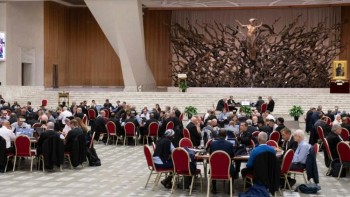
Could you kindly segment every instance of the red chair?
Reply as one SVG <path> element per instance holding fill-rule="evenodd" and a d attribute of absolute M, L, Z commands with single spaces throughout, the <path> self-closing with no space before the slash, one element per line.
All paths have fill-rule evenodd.
<path fill-rule="evenodd" d="M 315 143 L 313 147 L 315 153 L 315 157 L 316 157 L 319 151 L 319 144 L 317 143 Z"/>
<path fill-rule="evenodd" d="M 347 124 L 350 124 L 350 117 L 347 117 Z"/>
<path fill-rule="evenodd" d="M 338 178 L 339 179 L 343 168 L 349 168 L 350 166 L 350 148 L 349 144 L 343 141 L 342 141 L 337 144 L 337 151 L 339 155 L 339 159 L 340 161 L 341 167 L 339 171 Z"/>
<path fill-rule="evenodd" d="M 148 138 L 151 137 L 156 139 L 157 141 L 158 137 L 159 125 L 157 122 L 151 122 L 148 127 L 148 135 L 143 137 L 143 144 L 144 142 L 145 137 L 148 145 L 149 143 Z"/>
<path fill-rule="evenodd" d="M 281 173 L 280 177 L 284 179 L 285 181 L 284 188 L 286 187 L 286 183 L 291 191 L 291 187 L 288 181 L 288 172 L 291 166 L 294 154 L 294 150 L 291 149 L 287 151 L 283 158 L 281 166 Z"/>
<path fill-rule="evenodd" d="M 157 176 L 155 180 L 155 183 L 153 189 L 156 187 L 159 181 L 162 174 L 165 173 L 165 174 L 173 172 L 173 169 L 156 169 L 154 163 L 152 156 L 152 153 L 150 147 L 148 145 L 144 145 L 144 154 L 146 158 L 148 168 L 150 171 L 150 173 L 146 183 L 145 188 L 146 188 L 149 182 L 150 178 L 152 174 L 157 174 Z"/>
<path fill-rule="evenodd" d="M 89 125 L 87 123 L 87 117 L 85 113 L 82 120 L 82 121 L 85 125 Z"/>
<path fill-rule="evenodd" d="M 118 138 L 118 137 L 116 133 L 116 126 L 114 122 L 112 121 L 108 121 L 106 125 L 107 133 L 107 138 L 106 145 L 108 145 L 109 139 L 112 138 L 113 138 L 113 144 L 114 142 L 115 137 L 117 137 L 117 141 L 116 144 L 117 146 Z"/>
<path fill-rule="evenodd" d="M 207 150 L 209 149 L 211 144 L 213 140 L 214 139 L 209 139 L 206 144 L 205 147 L 206 151 Z"/>
<path fill-rule="evenodd" d="M 39 123 L 34 123 L 32 127 L 34 129 L 41 127 L 41 124 Z"/>
<path fill-rule="evenodd" d="M 332 168 L 333 158 L 331 154 L 327 139 L 325 138 L 323 138 L 323 142 L 324 150 L 325 150 L 327 154 L 329 159 L 330 159 L 330 162 L 329 167 L 327 173 L 328 174 L 331 172 Z"/>
<path fill-rule="evenodd" d="M 275 148 L 278 148 L 278 145 L 276 141 L 272 140 L 269 140 L 265 143 L 268 145 Z"/>
<path fill-rule="evenodd" d="M 346 128 L 342 128 L 341 135 L 340 133 L 341 138 L 345 141 L 349 141 L 349 132 Z"/>
<path fill-rule="evenodd" d="M 172 159 L 174 166 L 174 174 L 172 182 L 172 188 L 171 193 L 173 193 L 174 187 L 176 185 L 175 182 L 175 178 L 177 174 L 177 177 L 182 176 L 188 176 L 192 177 L 192 178 L 189 195 L 193 194 L 192 193 L 193 185 L 194 181 L 194 177 L 198 175 L 200 176 L 201 189 L 202 191 L 202 181 L 201 170 L 199 169 L 198 168 L 194 174 L 191 173 L 190 168 L 190 158 L 188 153 L 184 148 L 178 147 L 174 149 L 174 150 L 172 153 Z"/>
<path fill-rule="evenodd" d="M 40 106 L 44 107 L 47 106 L 48 101 L 45 99 L 42 100 L 42 105 Z"/>
<path fill-rule="evenodd" d="M 250 148 L 254 149 L 255 147 L 255 143 L 252 138 L 250 141 Z"/>
<path fill-rule="evenodd" d="M 261 106 L 261 113 L 265 113 L 267 109 L 267 103 L 263 103 Z"/>
<path fill-rule="evenodd" d="M 270 135 L 269 140 L 273 140 L 273 141 L 277 142 L 278 145 L 280 138 L 280 133 L 277 131 L 273 131 Z"/>
<path fill-rule="evenodd" d="M 97 119 L 96 118 L 96 113 L 94 109 L 88 109 L 88 117 L 90 121 L 93 120 Z"/>
<path fill-rule="evenodd" d="M 174 123 L 171 121 L 169 121 L 166 126 L 166 130 L 171 129 L 175 128 L 174 127 Z"/>
<path fill-rule="evenodd" d="M 189 130 L 186 128 L 184 128 L 183 131 L 183 137 L 186 138 L 191 139 Z"/>
<path fill-rule="evenodd" d="M 329 126 L 331 123 L 332 122 L 330 117 L 326 116 L 326 122 Z"/>
<path fill-rule="evenodd" d="M 95 132 L 93 132 L 90 143 L 89 148 L 91 149 L 92 148 L 94 144 Z"/>
<path fill-rule="evenodd" d="M 230 196 L 232 197 L 232 177 L 230 176 L 230 172 L 231 158 L 226 152 L 222 151 L 216 151 L 211 154 L 209 161 L 211 167 L 211 171 L 207 181 L 208 186 L 207 189 L 207 197 L 208 195 L 209 197 L 211 180 L 229 180 L 230 182 Z"/>
<path fill-rule="evenodd" d="M 179 142 L 179 147 L 186 148 L 184 147 L 192 148 L 193 146 L 193 145 L 192 141 L 188 138 L 182 138 Z"/>
<path fill-rule="evenodd" d="M 226 110 L 227 113 L 229 110 L 229 108 L 227 103 L 225 101 L 224 105 L 224 109 Z"/>
<path fill-rule="evenodd" d="M 179 117 L 179 121 L 182 122 L 184 118 L 184 113 L 181 113 Z"/>
<path fill-rule="evenodd" d="M 253 137 L 257 138 L 260 132 L 261 131 L 255 131 L 252 133 L 252 137 Z"/>
<path fill-rule="evenodd" d="M 110 111 L 107 109 L 103 109 L 105 112 L 105 117 L 108 118 L 110 117 Z"/>
<path fill-rule="evenodd" d="M 156 145 L 153 141 L 152 144 L 153 151 L 155 151 L 156 147 Z"/>
<path fill-rule="evenodd" d="M 317 127 L 317 131 L 319 138 L 319 139 L 323 140 L 322 141 L 320 145 L 322 148 L 323 141 L 324 137 L 325 139 L 324 132 L 321 126 L 319 126 Z"/>
<path fill-rule="evenodd" d="M 36 156 L 36 152 L 31 150 L 31 142 L 28 136 L 21 135 L 16 137 L 14 144 L 15 144 L 15 153 L 14 158 L 13 171 L 15 171 L 15 169 L 17 157 L 30 157 L 31 159 L 31 171 L 32 173 L 33 161 L 33 160 Z"/>
<path fill-rule="evenodd" d="M 126 139 L 129 137 L 134 137 L 135 139 L 135 145 L 136 147 L 137 139 L 136 132 L 136 128 L 134 124 L 135 123 L 129 122 L 127 122 L 124 126 L 125 134 L 124 141 L 124 145 L 125 147 Z"/>

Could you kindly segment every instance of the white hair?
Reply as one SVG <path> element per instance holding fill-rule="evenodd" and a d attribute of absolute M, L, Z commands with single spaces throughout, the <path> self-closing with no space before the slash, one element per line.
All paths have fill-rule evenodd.
<path fill-rule="evenodd" d="M 258 139 L 259 143 L 265 144 L 267 140 L 267 134 L 264 132 L 260 132 L 258 135 Z"/>
<path fill-rule="evenodd" d="M 299 129 L 298 129 L 294 131 L 294 135 L 296 135 L 300 137 L 302 139 L 306 138 L 305 137 L 305 132 L 303 130 Z"/>

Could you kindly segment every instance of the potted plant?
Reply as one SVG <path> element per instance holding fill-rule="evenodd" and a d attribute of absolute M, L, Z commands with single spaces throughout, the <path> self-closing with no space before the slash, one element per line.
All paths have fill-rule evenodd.
<path fill-rule="evenodd" d="M 250 106 L 241 106 L 241 108 L 242 112 L 246 114 L 246 117 L 250 117 L 252 115 L 252 111 Z"/>
<path fill-rule="evenodd" d="M 197 113 L 197 108 L 193 106 L 189 106 L 185 107 L 184 113 L 187 114 L 189 120 L 190 119 L 191 119 L 193 115 L 196 115 Z"/>
<path fill-rule="evenodd" d="M 304 112 L 302 108 L 300 107 L 302 106 L 296 106 L 294 105 L 289 111 L 289 115 L 295 118 L 293 119 L 296 121 L 298 121 L 298 119 Z"/>
<path fill-rule="evenodd" d="M 187 83 L 184 81 L 180 81 L 179 84 L 179 88 L 180 88 L 182 92 L 186 92 L 186 91 L 188 87 Z"/>

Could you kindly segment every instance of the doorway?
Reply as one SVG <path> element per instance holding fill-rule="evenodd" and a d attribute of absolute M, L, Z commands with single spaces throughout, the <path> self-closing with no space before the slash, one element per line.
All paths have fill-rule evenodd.
<path fill-rule="evenodd" d="M 32 64 L 30 63 L 22 63 L 22 84 L 20 85 L 25 86 L 30 86 L 31 84 L 32 78 L 31 80 L 32 74 Z"/>

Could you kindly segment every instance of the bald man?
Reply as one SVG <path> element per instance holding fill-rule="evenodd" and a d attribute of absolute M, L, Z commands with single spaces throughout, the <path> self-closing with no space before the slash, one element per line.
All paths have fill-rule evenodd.
<path fill-rule="evenodd" d="M 46 131 L 45 129 L 40 135 L 37 145 L 37 155 L 40 155 L 42 152 L 42 146 L 45 140 L 51 137 L 57 136 L 55 137 L 60 137 L 59 133 L 58 132 L 54 130 L 54 123 L 52 122 L 48 122 L 47 125 Z"/>
<path fill-rule="evenodd" d="M 13 152 L 13 147 L 11 147 L 11 141 L 13 141 L 17 138 L 16 137 L 11 128 L 10 122 L 6 120 L 4 122 L 3 120 L 2 127 L 0 129 L 0 136 L 4 138 L 6 142 L 6 152 Z"/>
<path fill-rule="evenodd" d="M 189 130 L 191 139 L 192 142 L 195 147 L 200 146 L 201 134 L 200 123 L 196 117 L 192 117 L 191 120 L 191 122 L 185 127 Z"/>

